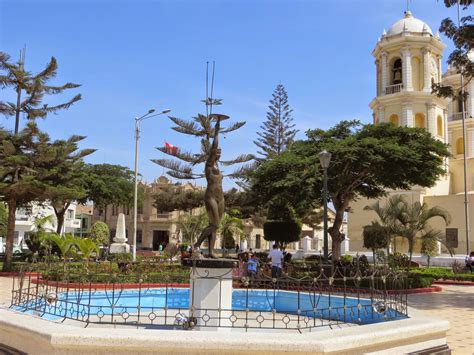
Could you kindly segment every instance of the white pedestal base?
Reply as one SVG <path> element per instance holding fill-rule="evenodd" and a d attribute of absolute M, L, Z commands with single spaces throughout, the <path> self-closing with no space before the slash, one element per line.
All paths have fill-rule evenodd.
<path fill-rule="evenodd" d="M 130 251 L 130 245 L 126 243 L 113 243 L 110 245 L 109 252 L 110 254 L 129 253 Z"/>
<path fill-rule="evenodd" d="M 196 267 L 191 270 L 190 293 L 190 306 L 189 315 L 196 318 L 196 330 L 225 330 L 232 326 L 232 322 L 229 318 L 232 314 L 232 268 L 218 268 Z"/>

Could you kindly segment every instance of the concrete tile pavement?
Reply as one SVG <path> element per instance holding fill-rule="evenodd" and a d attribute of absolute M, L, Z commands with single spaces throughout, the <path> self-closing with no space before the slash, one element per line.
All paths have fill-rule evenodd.
<path fill-rule="evenodd" d="M 448 320 L 451 324 L 451 328 L 447 335 L 448 344 L 455 355 L 474 354 L 474 286 L 466 286 L 442 285 L 443 291 L 439 292 L 419 294 L 413 294 L 408 296 L 408 305 L 422 311 L 437 318 Z"/>

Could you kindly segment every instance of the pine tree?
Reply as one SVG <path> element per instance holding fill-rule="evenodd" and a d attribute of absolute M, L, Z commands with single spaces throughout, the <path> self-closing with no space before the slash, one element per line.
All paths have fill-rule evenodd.
<path fill-rule="evenodd" d="M 81 95 L 78 94 L 68 101 L 64 103 L 52 106 L 43 103 L 44 96 L 62 93 L 65 90 L 79 87 L 80 85 L 72 83 L 67 83 L 60 86 L 52 86 L 45 84 L 56 76 L 58 67 L 56 59 L 53 56 L 44 70 L 35 75 L 24 69 L 24 53 L 23 51 L 20 60 L 16 63 L 9 62 L 10 58 L 6 53 L 0 51 L 0 70 L 4 72 L 0 74 L 0 88 L 11 87 L 16 91 L 16 102 L 0 101 L 0 113 L 7 117 L 15 116 L 15 134 L 18 134 L 19 128 L 20 114 L 24 113 L 29 120 L 34 120 L 38 118 L 44 118 L 51 113 L 56 113 L 62 109 L 67 109 L 73 104 L 81 99 Z"/>
<path fill-rule="evenodd" d="M 204 178 L 205 174 L 201 171 L 194 171 L 195 166 L 203 164 L 207 161 L 214 143 L 218 148 L 218 139 L 219 135 L 229 133 L 242 127 L 247 122 L 243 121 L 234 123 L 226 127 L 222 127 L 221 123 L 229 118 L 228 116 L 209 113 L 211 114 L 199 114 L 191 120 L 186 120 L 175 117 L 170 117 L 170 119 L 176 126 L 171 129 L 181 133 L 201 138 L 201 151 L 197 154 L 178 149 L 171 150 L 166 147 L 157 147 L 158 150 L 183 162 L 181 163 L 171 159 L 154 159 L 153 162 L 169 170 L 166 172 L 170 176 L 179 179 L 195 179 Z M 235 164 L 244 163 L 255 158 L 249 154 L 243 154 L 232 160 L 224 161 L 219 159 L 219 163 L 224 166 L 230 166 Z M 206 106 L 219 105 L 222 100 L 210 98 L 206 100 Z M 236 178 L 241 176 L 240 168 L 238 170 L 225 176 Z"/>
<path fill-rule="evenodd" d="M 297 132 L 294 128 L 292 112 L 288 103 L 288 96 L 283 84 L 278 84 L 272 96 L 267 114 L 267 119 L 260 128 L 264 131 L 256 133 L 260 136 L 254 143 L 262 150 L 257 153 L 263 156 L 263 159 L 271 159 L 279 155 L 291 145 Z"/>
<path fill-rule="evenodd" d="M 169 117 L 176 126 L 172 128 L 178 132 L 201 138 L 201 151 L 197 155 L 175 148 L 169 150 L 169 145 L 157 149 L 182 161 L 183 163 L 167 159 L 157 159 L 152 161 L 168 169 L 167 174 L 178 179 L 189 179 L 206 178 L 207 184 L 206 191 L 204 195 L 204 203 L 208 215 L 209 223 L 195 243 L 193 248 L 198 248 L 204 240 L 208 238 L 209 257 L 214 257 L 213 252 L 217 229 L 224 214 L 225 205 L 222 184 L 223 175 L 219 168 L 219 164 L 226 166 L 247 162 L 255 158 L 251 155 L 243 154 L 232 160 L 226 161 L 221 161 L 221 149 L 219 145 L 219 135 L 234 131 L 242 127 L 246 122 L 236 122 L 226 127 L 222 127 L 220 123 L 230 118 L 225 115 L 212 113 L 212 107 L 221 103 L 221 100 L 208 97 L 205 101 L 206 107 L 206 115 L 200 114 L 191 121 L 188 121 L 174 117 Z M 244 169 L 240 169 L 228 175 L 235 178 L 242 176 Z M 193 171 L 194 166 L 204 164 L 204 172 L 197 172 Z"/>

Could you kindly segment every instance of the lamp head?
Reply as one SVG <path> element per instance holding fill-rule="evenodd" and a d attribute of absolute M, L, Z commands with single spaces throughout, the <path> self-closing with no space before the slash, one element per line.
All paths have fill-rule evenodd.
<path fill-rule="evenodd" d="M 162 111 L 161 114 L 165 114 L 171 112 L 171 109 L 166 109 Z"/>
<path fill-rule="evenodd" d="M 320 163 L 323 169 L 327 169 L 329 166 L 331 158 L 331 153 L 326 151 L 326 150 L 321 151 L 319 154 Z"/>
<path fill-rule="evenodd" d="M 155 111 L 155 109 L 153 108 L 148 110 L 148 114 L 154 113 Z"/>

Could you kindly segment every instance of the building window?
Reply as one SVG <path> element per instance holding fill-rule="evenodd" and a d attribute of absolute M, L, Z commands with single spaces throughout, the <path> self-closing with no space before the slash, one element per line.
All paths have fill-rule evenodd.
<path fill-rule="evenodd" d="M 142 230 L 138 229 L 137 232 L 136 240 L 137 244 L 141 244 L 142 242 Z"/>
<path fill-rule="evenodd" d="M 416 113 L 415 118 L 415 127 L 418 128 L 425 128 L 425 116 L 421 113 Z"/>
<path fill-rule="evenodd" d="M 403 83 L 402 82 L 402 62 L 400 58 L 399 58 L 394 61 L 392 69 L 392 84 L 394 85 Z"/>
<path fill-rule="evenodd" d="M 81 217 L 81 228 L 83 229 L 87 229 L 88 227 L 88 219 L 87 217 L 83 217 L 82 219 Z"/>
<path fill-rule="evenodd" d="M 393 125 L 398 126 L 399 124 L 399 120 L 398 115 L 394 114 L 392 114 L 389 119 L 390 123 L 395 124 Z"/>
<path fill-rule="evenodd" d="M 456 154 L 464 154 L 464 142 L 463 138 L 458 138 L 456 142 Z"/>
<path fill-rule="evenodd" d="M 439 137 L 443 137 L 443 120 L 441 115 L 438 115 L 437 118 L 437 134 Z"/>
<path fill-rule="evenodd" d="M 255 244 L 255 249 L 260 249 L 261 247 L 261 235 L 259 234 L 256 235 Z"/>
<path fill-rule="evenodd" d="M 67 214 L 66 218 L 69 220 L 75 219 L 74 218 L 74 210 L 69 209 L 67 210 Z"/>

